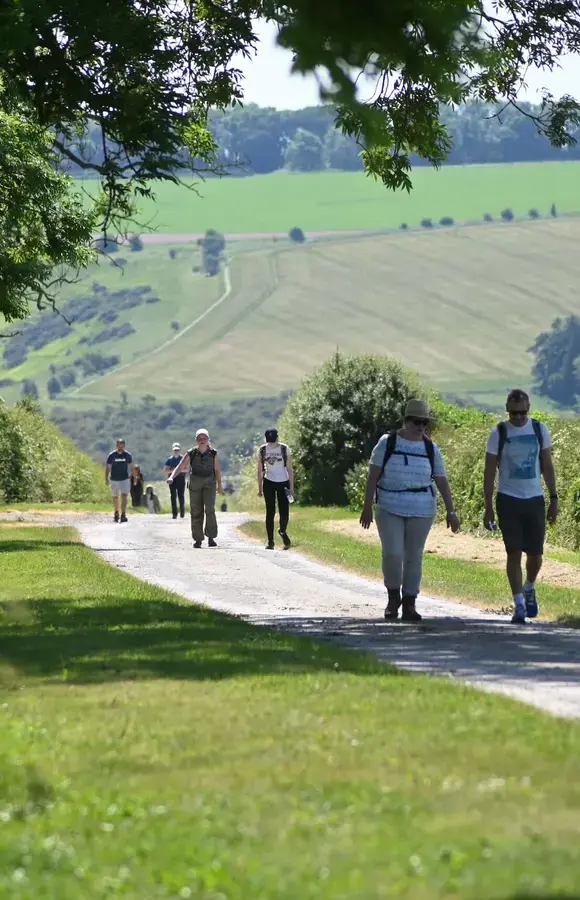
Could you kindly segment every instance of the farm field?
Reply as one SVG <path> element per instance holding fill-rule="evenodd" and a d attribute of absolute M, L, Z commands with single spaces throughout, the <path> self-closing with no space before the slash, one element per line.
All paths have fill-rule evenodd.
<path fill-rule="evenodd" d="M 527 350 L 539 332 L 548 328 L 554 318 L 578 311 L 576 286 L 580 278 L 580 258 L 575 250 L 580 239 L 580 221 L 571 219 L 488 226 L 315 243 L 303 246 L 275 245 L 264 251 L 234 257 L 231 267 L 232 289 L 230 297 L 198 326 L 166 350 L 134 361 L 134 365 L 93 382 L 71 400 L 91 405 L 124 391 L 142 396 L 148 389 L 158 397 L 180 397 L 183 391 L 183 374 L 195 359 L 196 368 L 210 372 L 211 377 L 197 379 L 190 393 L 196 399 L 274 394 L 297 385 L 303 376 L 339 347 L 342 352 L 375 352 L 393 355 L 418 372 L 424 380 L 448 393 L 501 404 L 502 396 L 515 382 L 529 386 L 532 359 Z"/>
<path fill-rule="evenodd" d="M 546 215 L 554 202 L 560 212 L 580 211 L 580 162 L 550 163 L 477 166 L 449 166 L 436 170 L 426 167 L 415 168 L 412 173 L 413 189 L 410 194 L 390 191 L 362 173 L 334 172 L 297 173 L 278 172 L 267 175 L 239 178 L 210 179 L 197 185 L 197 193 L 179 185 L 159 184 L 155 189 L 155 201 L 144 203 L 141 219 L 158 231 L 173 234 L 199 233 L 213 227 L 225 233 L 286 232 L 295 225 L 306 231 L 335 230 L 375 230 L 397 228 L 405 221 L 412 227 L 428 216 L 437 221 L 445 215 L 460 221 L 480 220 L 486 211 L 495 217 L 508 206 L 519 216 L 526 216 L 531 207 Z M 82 182 L 89 192 L 94 183 Z"/>

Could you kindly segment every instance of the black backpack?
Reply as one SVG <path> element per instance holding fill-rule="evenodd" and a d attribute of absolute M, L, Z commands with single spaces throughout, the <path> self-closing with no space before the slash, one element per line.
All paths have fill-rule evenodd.
<path fill-rule="evenodd" d="M 405 465 L 408 465 L 408 456 L 424 458 L 424 455 L 420 453 L 414 453 L 406 451 L 401 451 L 396 449 L 397 435 L 397 431 L 391 431 L 388 436 L 380 475 L 377 484 L 377 491 L 379 490 L 378 484 L 383 474 L 388 461 L 393 455 L 401 455 L 405 457 Z M 431 478 L 434 479 L 434 462 L 435 454 L 433 441 L 424 435 L 423 439 L 426 455 L 429 461 L 431 469 Z M 425 490 L 422 488 L 417 490 Z"/>
<path fill-rule="evenodd" d="M 281 442 L 280 445 L 282 453 L 283 463 L 285 467 L 287 466 L 288 452 L 288 446 Z M 259 452 L 263 470 L 265 473 L 265 462 L 266 444 L 260 445 Z"/>
<path fill-rule="evenodd" d="M 191 477 L 191 473 L 193 458 L 198 455 L 201 456 L 199 448 L 197 446 L 192 448 L 187 451 L 187 455 L 189 458 L 189 477 Z M 216 451 L 213 447 L 209 447 L 212 458 L 213 468 L 214 476 L 215 474 L 215 458 L 217 454 L 217 449 Z"/>
<path fill-rule="evenodd" d="M 506 443 L 510 440 L 507 436 L 507 431 L 506 422 L 502 420 L 497 426 L 499 439 L 498 440 L 497 466 L 499 469 L 502 453 Z M 543 448 L 543 436 L 540 422 L 537 420 L 532 418 L 531 420 L 534 432 L 538 441 L 539 451 L 540 471 L 543 471 L 541 452 Z"/>

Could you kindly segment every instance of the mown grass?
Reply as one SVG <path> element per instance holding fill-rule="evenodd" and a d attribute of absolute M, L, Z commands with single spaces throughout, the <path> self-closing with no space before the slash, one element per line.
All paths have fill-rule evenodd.
<path fill-rule="evenodd" d="M 290 532 L 296 549 L 329 564 L 343 567 L 382 582 L 380 544 L 361 540 L 356 538 L 323 530 L 324 523 L 332 520 L 357 519 L 358 515 L 341 508 L 326 508 L 311 507 L 293 510 Z M 434 554 L 424 554 L 422 589 L 424 593 L 461 601 L 486 609 L 511 611 L 511 596 L 504 572 L 484 563 L 442 557 Z M 537 588 L 542 618 L 580 627 L 580 590 L 543 583 Z M 264 527 L 262 522 L 254 521 L 242 526 L 242 532 L 257 539 L 263 539 Z"/>
<path fill-rule="evenodd" d="M 580 724 L 557 720 L 508 700 L 438 680 L 396 672 L 366 656 L 261 629 L 193 605 L 113 569 L 79 544 L 72 529 L 27 528 L 18 532 L 0 527 L 1 584 L 0 821 L 0 895 L 8 900 L 60 900 L 188 898 L 199 900 L 301 900 L 403 897 L 409 899 L 575 897 L 580 879 L 580 783 L 576 777 Z"/>

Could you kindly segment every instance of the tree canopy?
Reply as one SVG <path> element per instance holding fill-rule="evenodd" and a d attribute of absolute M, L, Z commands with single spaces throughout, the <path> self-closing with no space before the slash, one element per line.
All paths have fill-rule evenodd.
<path fill-rule="evenodd" d="M 155 180 L 176 180 L 185 165 L 199 172 L 216 169 L 216 147 L 208 122 L 209 113 L 240 102 L 243 92 L 240 71 L 232 64 L 236 53 L 251 55 L 255 46 L 254 21 L 261 16 L 279 23 L 281 45 L 293 50 L 297 72 L 327 71 L 332 84 L 323 97 L 337 106 L 337 124 L 359 142 L 366 170 L 391 189 L 411 188 L 409 173 L 412 152 L 439 166 L 450 150 L 450 138 L 441 115 L 442 106 L 459 105 L 470 98 L 514 104 L 529 65 L 551 70 L 561 54 L 578 52 L 580 33 L 577 0 L 498 0 L 491 6 L 470 0 L 293 0 L 284 4 L 269 0 L 105 0 L 95 4 L 79 4 L 77 0 L 4 0 L 0 6 L 0 147 L 12 146 L 15 115 L 39 137 L 27 143 L 31 171 L 46 171 L 46 190 L 37 193 L 37 221 L 46 224 L 53 215 L 54 195 L 65 205 L 65 182 L 49 173 L 48 153 L 53 150 L 99 180 L 102 188 L 93 208 L 76 206 L 75 226 L 40 239 L 36 266 L 62 263 L 81 264 L 87 259 L 87 234 L 99 216 L 101 229 L 124 227 L 135 216 L 135 200 L 151 193 Z M 535 124 L 557 147 L 573 143 L 580 107 L 570 96 L 555 99 L 546 94 Z M 49 283 L 51 275 L 34 280 L 23 269 L 19 274 L 4 246 L 0 258 L 0 280 L 4 314 L 10 319 L 23 314 L 23 299 Z M 30 229 L 8 176 L 2 175 L 12 234 L 22 235 Z M 356 97 L 357 78 L 363 71 L 375 78 L 376 91 L 365 103 Z"/>

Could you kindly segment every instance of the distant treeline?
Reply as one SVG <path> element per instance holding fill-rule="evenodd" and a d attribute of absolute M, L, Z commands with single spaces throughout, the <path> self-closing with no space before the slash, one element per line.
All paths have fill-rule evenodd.
<path fill-rule="evenodd" d="M 228 167 L 229 172 L 240 176 L 269 173 L 284 168 L 296 171 L 318 171 L 326 169 L 361 171 L 360 147 L 353 139 L 345 137 L 335 126 L 335 112 L 331 106 L 308 107 L 300 110 L 280 110 L 250 104 L 211 114 L 212 130 L 219 149 L 220 163 Z M 530 104 L 521 104 L 522 112 L 510 107 L 506 109 L 492 104 L 472 103 L 455 110 L 445 107 L 441 109 L 441 118 L 452 138 L 453 147 L 445 163 L 455 165 L 580 159 L 580 144 L 564 149 L 553 148 L 548 139 L 540 134 L 530 116 L 540 110 Z M 96 130 L 83 145 L 83 153 L 96 162 L 102 162 L 102 142 Z M 413 165 L 426 165 L 420 157 L 413 157 Z M 72 163 L 69 169 L 73 175 L 81 173 Z"/>

